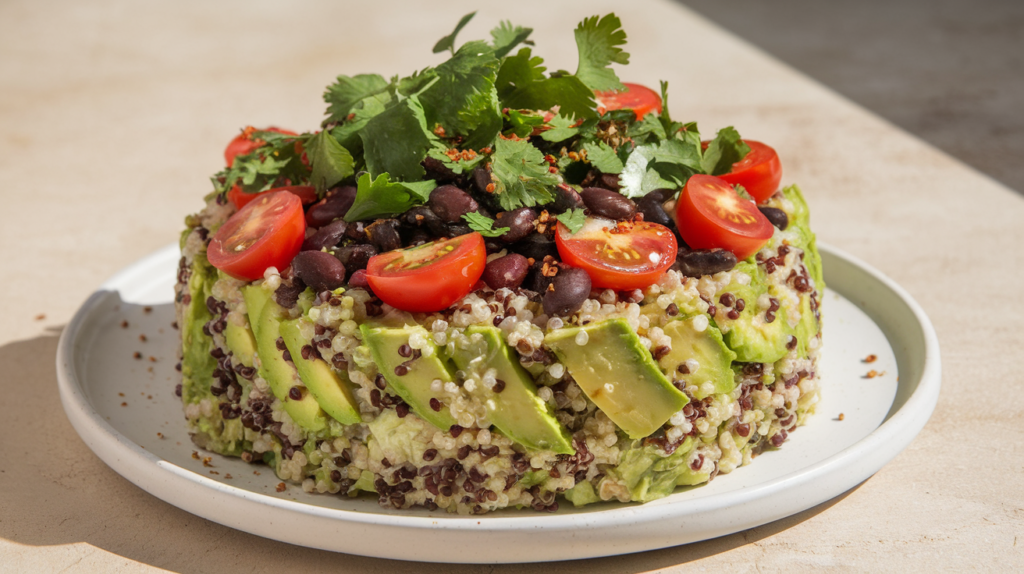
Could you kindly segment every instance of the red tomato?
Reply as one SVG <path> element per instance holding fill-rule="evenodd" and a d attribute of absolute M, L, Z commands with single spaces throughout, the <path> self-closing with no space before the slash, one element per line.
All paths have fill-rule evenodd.
<path fill-rule="evenodd" d="M 453 238 L 441 240 L 414 247 L 387 252 L 373 257 L 369 260 L 366 271 L 366 279 L 374 293 L 382 300 L 392 306 L 403 310 L 415 312 L 430 312 L 439 311 L 446 308 L 469 293 L 482 275 L 486 264 L 486 252 L 483 237 L 476 232 Z"/>
<path fill-rule="evenodd" d="M 602 114 L 610 110 L 633 109 L 638 119 L 643 117 L 649 113 L 655 111 L 660 114 L 663 108 L 660 95 L 649 88 L 638 84 L 624 83 L 626 90 L 620 91 L 613 91 L 595 92 L 595 98 L 598 104 L 597 112 Z"/>
<path fill-rule="evenodd" d="M 305 237 L 305 223 L 301 201 L 297 195 L 284 191 L 262 194 L 228 219 L 215 233 L 208 247 L 207 258 L 213 266 L 238 279 L 253 280 L 261 278 L 268 267 L 286 268 L 299 251 Z"/>
<path fill-rule="evenodd" d="M 779 188 L 782 176 L 781 162 L 775 150 L 766 144 L 751 140 L 742 140 L 750 146 L 751 150 L 743 159 L 732 165 L 731 172 L 718 176 L 732 185 L 741 184 L 751 196 L 759 203 L 764 201 L 771 197 Z"/>
<path fill-rule="evenodd" d="M 242 133 L 235 137 L 228 145 L 225 150 L 224 154 L 227 166 L 231 167 L 236 156 L 249 154 L 265 143 L 261 140 L 251 138 L 256 131 L 267 131 L 290 135 L 298 135 L 297 133 L 275 127 L 269 127 L 262 130 L 258 130 L 251 126 L 247 126 Z"/>
<path fill-rule="evenodd" d="M 298 196 L 303 204 L 310 204 L 315 202 L 319 199 L 313 186 L 288 186 L 273 188 L 263 192 L 255 193 L 244 193 L 237 184 L 227 193 L 227 198 L 239 209 L 243 207 L 260 195 L 277 191 L 286 191 L 294 194 Z"/>
<path fill-rule="evenodd" d="M 643 288 L 655 283 L 675 261 L 677 252 L 677 242 L 672 231 L 661 225 L 643 221 L 618 223 L 608 219 L 589 217 L 581 229 L 572 234 L 564 224 L 558 223 L 555 239 L 558 251 L 563 261 L 572 266 L 584 269 L 591 278 L 592 286 L 622 290 L 629 290 Z"/>
<path fill-rule="evenodd" d="M 732 252 L 741 260 L 753 255 L 772 237 L 774 230 L 773 226 L 751 201 L 741 198 L 734 188 L 722 179 L 714 176 L 699 174 L 689 178 L 678 200 L 676 209 L 677 221 L 681 236 L 688 245 L 697 249 L 723 248 Z"/>

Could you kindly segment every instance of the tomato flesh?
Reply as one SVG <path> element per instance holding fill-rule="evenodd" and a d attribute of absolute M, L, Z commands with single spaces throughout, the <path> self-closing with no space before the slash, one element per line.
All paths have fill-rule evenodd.
<path fill-rule="evenodd" d="M 662 113 L 663 105 L 660 95 L 649 88 L 642 85 L 630 83 L 624 83 L 626 89 L 621 91 L 609 91 L 595 92 L 595 96 L 598 106 L 597 111 L 601 114 L 611 110 L 626 109 L 633 109 L 638 120 L 649 113 L 653 112 Z"/>
<path fill-rule="evenodd" d="M 774 228 L 753 202 L 742 198 L 730 184 L 718 177 L 700 174 L 690 177 L 678 199 L 676 211 L 678 228 L 683 239 L 691 247 L 699 249 L 724 248 L 734 253 L 738 259 L 745 259 L 758 251 L 773 236 Z"/>
<path fill-rule="evenodd" d="M 445 309 L 469 293 L 482 275 L 486 264 L 486 250 L 483 237 L 476 232 L 453 238 L 441 240 L 409 248 L 396 250 L 374 256 L 369 260 L 366 271 L 366 280 L 373 291 L 381 300 L 395 308 L 413 312 L 433 312 Z"/>
<path fill-rule="evenodd" d="M 556 247 L 564 263 L 584 269 L 590 275 L 592 286 L 620 290 L 640 289 L 655 283 L 675 261 L 678 247 L 673 232 L 662 225 L 642 221 L 617 223 L 612 220 L 594 217 L 589 217 L 583 227 L 575 233 L 570 233 L 567 227 L 559 222 L 556 232 Z"/>
<path fill-rule="evenodd" d="M 742 160 L 732 165 L 731 172 L 718 176 L 732 185 L 741 184 L 751 196 L 759 203 L 764 202 L 774 194 L 779 188 L 782 176 L 782 168 L 778 155 L 774 149 L 767 145 L 753 140 L 743 140 L 752 149 Z"/>
<path fill-rule="evenodd" d="M 296 136 L 299 135 L 297 133 L 287 130 L 271 126 L 262 130 L 258 130 L 249 125 L 241 133 L 230 141 L 224 152 L 227 167 L 232 167 L 234 158 L 239 155 L 245 155 L 251 153 L 265 143 L 261 140 L 253 139 L 253 135 L 256 131 L 266 131 Z"/>
<path fill-rule="evenodd" d="M 245 193 L 237 184 L 228 191 L 227 197 L 236 207 L 240 209 L 249 203 L 254 199 L 264 194 L 279 191 L 286 191 L 298 196 L 303 204 L 306 205 L 316 202 L 318 197 L 314 187 L 310 186 L 288 186 L 273 188 L 263 192 L 253 193 Z"/>
<path fill-rule="evenodd" d="M 277 191 L 260 195 L 228 219 L 215 233 L 208 246 L 207 257 L 211 264 L 234 278 L 252 281 L 262 277 L 269 266 L 284 270 L 299 251 L 305 237 L 305 223 L 301 201 L 297 195 L 286 191 Z"/>

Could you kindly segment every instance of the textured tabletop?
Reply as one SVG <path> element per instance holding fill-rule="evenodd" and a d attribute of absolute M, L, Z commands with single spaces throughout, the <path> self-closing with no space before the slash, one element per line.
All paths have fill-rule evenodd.
<path fill-rule="evenodd" d="M 0 5 L 0 251 L 4 281 L 0 317 L 0 572 L 61 571 L 131 572 L 153 570 L 239 572 L 287 571 L 472 572 L 482 568 L 403 563 L 310 550 L 259 538 L 194 517 L 145 493 L 107 468 L 74 433 L 59 404 L 54 363 L 58 335 L 85 298 L 111 274 L 178 238 L 184 215 L 199 209 L 227 140 L 246 124 L 312 129 L 323 117 L 322 89 L 339 73 L 404 73 L 440 61 L 429 49 L 465 11 L 481 10 L 460 38 L 482 37 L 502 17 L 533 27 L 550 69 L 576 66 L 572 29 L 583 16 L 620 9 L 632 59 L 622 79 L 654 85 L 669 79 L 673 116 L 699 122 L 705 132 L 734 124 L 745 137 L 770 142 L 782 156 L 785 183 L 798 182 L 806 192 L 819 238 L 868 262 L 905 287 L 929 313 L 940 338 L 944 376 L 942 393 L 933 418 L 909 448 L 873 477 L 840 497 L 785 520 L 703 543 L 634 555 L 549 565 L 550 572 L 682 571 L 692 567 L 723 571 L 842 569 L 858 570 L 1024 569 L 1024 375 L 1014 366 L 1024 344 L 1021 245 L 1024 241 L 1024 201 L 1006 189 L 801 76 L 729 34 L 669 2 L 633 3 L 628 13 L 612 2 L 425 3 L 271 2 L 80 3 L 7 1 Z M 492 572 L 536 570 L 502 565 Z"/>

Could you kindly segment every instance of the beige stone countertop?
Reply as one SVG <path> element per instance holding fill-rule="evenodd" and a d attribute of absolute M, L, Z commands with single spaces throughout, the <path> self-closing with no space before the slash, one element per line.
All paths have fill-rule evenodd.
<path fill-rule="evenodd" d="M 699 121 L 705 133 L 732 124 L 749 138 L 770 142 L 782 155 L 786 182 L 798 182 L 806 192 L 819 238 L 869 262 L 907 289 L 931 317 L 942 345 L 944 381 L 936 412 L 913 444 L 868 481 L 831 501 L 778 522 L 710 541 L 634 555 L 550 564 L 549 572 L 746 571 L 881 571 L 1024 571 L 1024 376 L 1016 364 L 1023 348 L 1024 201 L 1017 195 L 839 97 L 668 0 L 632 3 L 596 2 L 223 2 L 7 1 L 0 4 L 0 259 L 4 282 L 0 307 L 0 572 L 135 572 L 161 569 L 186 572 L 476 572 L 485 567 L 418 564 L 328 553 L 258 538 L 190 515 L 133 486 L 95 457 L 70 426 L 58 399 L 54 361 L 58 337 L 80 304 L 111 274 L 178 238 L 184 215 L 198 209 L 228 140 L 244 125 L 275 125 L 311 130 L 323 117 L 322 89 L 339 73 L 405 73 L 440 61 L 429 49 L 466 11 L 481 10 L 460 38 L 482 37 L 502 17 L 536 28 L 534 38 L 551 69 L 576 66 L 572 29 L 581 17 L 620 9 L 633 63 L 619 73 L 624 79 L 653 85 L 669 79 L 674 117 Z M 491 572 L 536 571 L 539 567 L 506 565 L 486 569 Z"/>

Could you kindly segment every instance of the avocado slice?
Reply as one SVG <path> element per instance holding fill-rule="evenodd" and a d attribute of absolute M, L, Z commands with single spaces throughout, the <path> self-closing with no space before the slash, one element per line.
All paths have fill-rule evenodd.
<path fill-rule="evenodd" d="M 537 396 L 537 390 L 532 378 L 512 355 L 512 351 L 504 341 L 501 330 L 495 327 L 473 325 L 467 328 L 465 333 L 472 341 L 466 349 L 457 347 L 452 358 L 459 370 L 482 375 L 491 368 L 496 371 L 495 378 L 503 382 L 503 388 L 499 393 L 479 383 L 470 393 L 484 404 L 490 421 L 506 436 L 528 448 L 539 450 L 550 450 L 560 454 L 574 454 L 570 437 L 555 418 L 550 406 Z"/>
<path fill-rule="evenodd" d="M 256 343 L 254 335 L 247 326 L 239 326 L 228 320 L 224 332 L 225 341 L 235 358 L 245 366 L 252 367 L 253 363 L 253 358 L 256 352 Z"/>
<path fill-rule="evenodd" d="M 545 338 L 544 343 L 552 349 L 588 397 L 617 425 L 631 438 L 646 437 L 662 426 L 672 415 L 688 403 L 687 397 L 666 378 L 651 355 L 624 319 L 614 318 L 579 327 L 562 328 L 551 332 Z M 576 342 L 585 332 L 586 342 L 581 345 Z"/>
<path fill-rule="evenodd" d="M 191 300 L 184 313 L 181 327 L 183 334 L 182 385 L 182 396 L 185 404 L 199 401 L 197 397 L 208 395 L 213 372 L 217 367 L 217 361 L 210 355 L 213 345 L 213 340 L 202 332 L 203 327 L 212 317 L 205 303 L 216 280 L 216 269 L 211 266 L 202 254 L 196 254 L 192 264 L 192 274 L 188 283 L 188 290 Z"/>
<path fill-rule="evenodd" d="M 666 457 L 655 445 L 644 445 L 638 441 L 623 453 L 617 466 L 608 470 L 607 475 L 609 479 L 615 479 L 629 490 L 631 501 L 646 502 L 667 496 L 673 492 L 677 485 L 698 484 L 707 480 L 708 473 L 697 475 L 685 463 L 696 444 L 694 437 L 687 437 L 674 452 Z"/>
<path fill-rule="evenodd" d="M 364 323 L 360 328 L 364 342 L 369 348 L 374 361 L 390 387 L 424 420 L 443 430 L 447 430 L 457 423 L 450 413 L 448 408 L 442 401 L 438 412 L 429 406 L 431 399 L 441 400 L 431 389 L 432 382 L 439 379 L 444 383 L 453 381 L 452 375 L 440 358 L 436 347 L 431 340 L 428 332 L 423 327 L 416 325 L 399 328 L 375 327 Z M 400 347 L 407 344 L 412 333 L 419 333 L 434 351 L 428 356 L 421 356 L 413 360 L 399 354 Z M 404 375 L 396 374 L 396 368 L 404 366 Z"/>
<path fill-rule="evenodd" d="M 752 278 L 748 286 L 733 282 L 723 288 L 721 294 L 732 293 L 737 300 L 743 299 L 746 305 L 737 319 L 729 319 L 724 312 L 716 314 L 715 320 L 723 333 L 724 342 L 736 355 L 736 360 L 743 362 L 774 363 L 788 353 L 786 346 L 793 331 L 788 322 L 785 309 L 780 307 L 775 313 L 775 319 L 771 322 L 765 321 L 765 311 L 757 306 L 758 297 L 767 292 L 766 282 L 763 271 L 757 264 L 749 260 L 738 263 L 735 269 L 744 272 Z"/>
<path fill-rule="evenodd" d="M 797 246 L 805 252 L 804 263 L 819 292 L 824 292 L 825 285 L 823 278 L 821 259 L 816 247 L 816 235 L 810 230 L 809 215 L 809 209 L 798 186 L 792 185 L 782 189 L 784 196 L 793 204 L 793 212 L 788 214 L 791 227 L 795 227 L 799 231 L 800 240 Z"/>
<path fill-rule="evenodd" d="M 250 322 L 254 327 L 257 352 L 261 361 L 260 376 L 268 382 L 274 395 L 282 402 L 282 407 L 297 424 L 308 431 L 317 432 L 325 429 L 327 425 L 325 414 L 312 394 L 304 393 L 300 400 L 292 399 L 289 395 L 291 388 L 299 382 L 298 374 L 292 364 L 285 360 L 283 352 L 277 348 L 277 339 L 281 336 L 280 329 L 283 310 L 278 304 L 270 299 L 270 294 L 259 286 L 251 285 L 242 288 L 249 314 Z"/>
<path fill-rule="evenodd" d="M 311 359 L 303 358 L 302 351 L 303 347 L 310 344 L 300 333 L 300 322 L 307 320 L 300 318 L 280 322 L 280 332 L 300 377 L 314 397 L 316 401 L 325 412 L 343 424 L 358 424 L 362 421 L 354 394 L 353 384 L 346 375 L 339 375 L 317 354 Z"/>
<path fill-rule="evenodd" d="M 701 332 L 694 327 L 693 317 L 671 321 L 665 326 L 664 333 L 672 339 L 671 351 L 661 359 L 660 364 L 669 377 L 679 378 L 697 386 L 696 398 L 703 399 L 709 394 L 703 391 L 704 384 L 710 382 L 714 387 L 713 393 L 730 393 L 735 387 L 735 377 L 730 365 L 737 355 L 725 345 L 722 334 L 714 325 L 710 324 Z M 687 367 L 683 366 L 689 358 L 699 363 L 696 372 L 689 372 Z"/>

